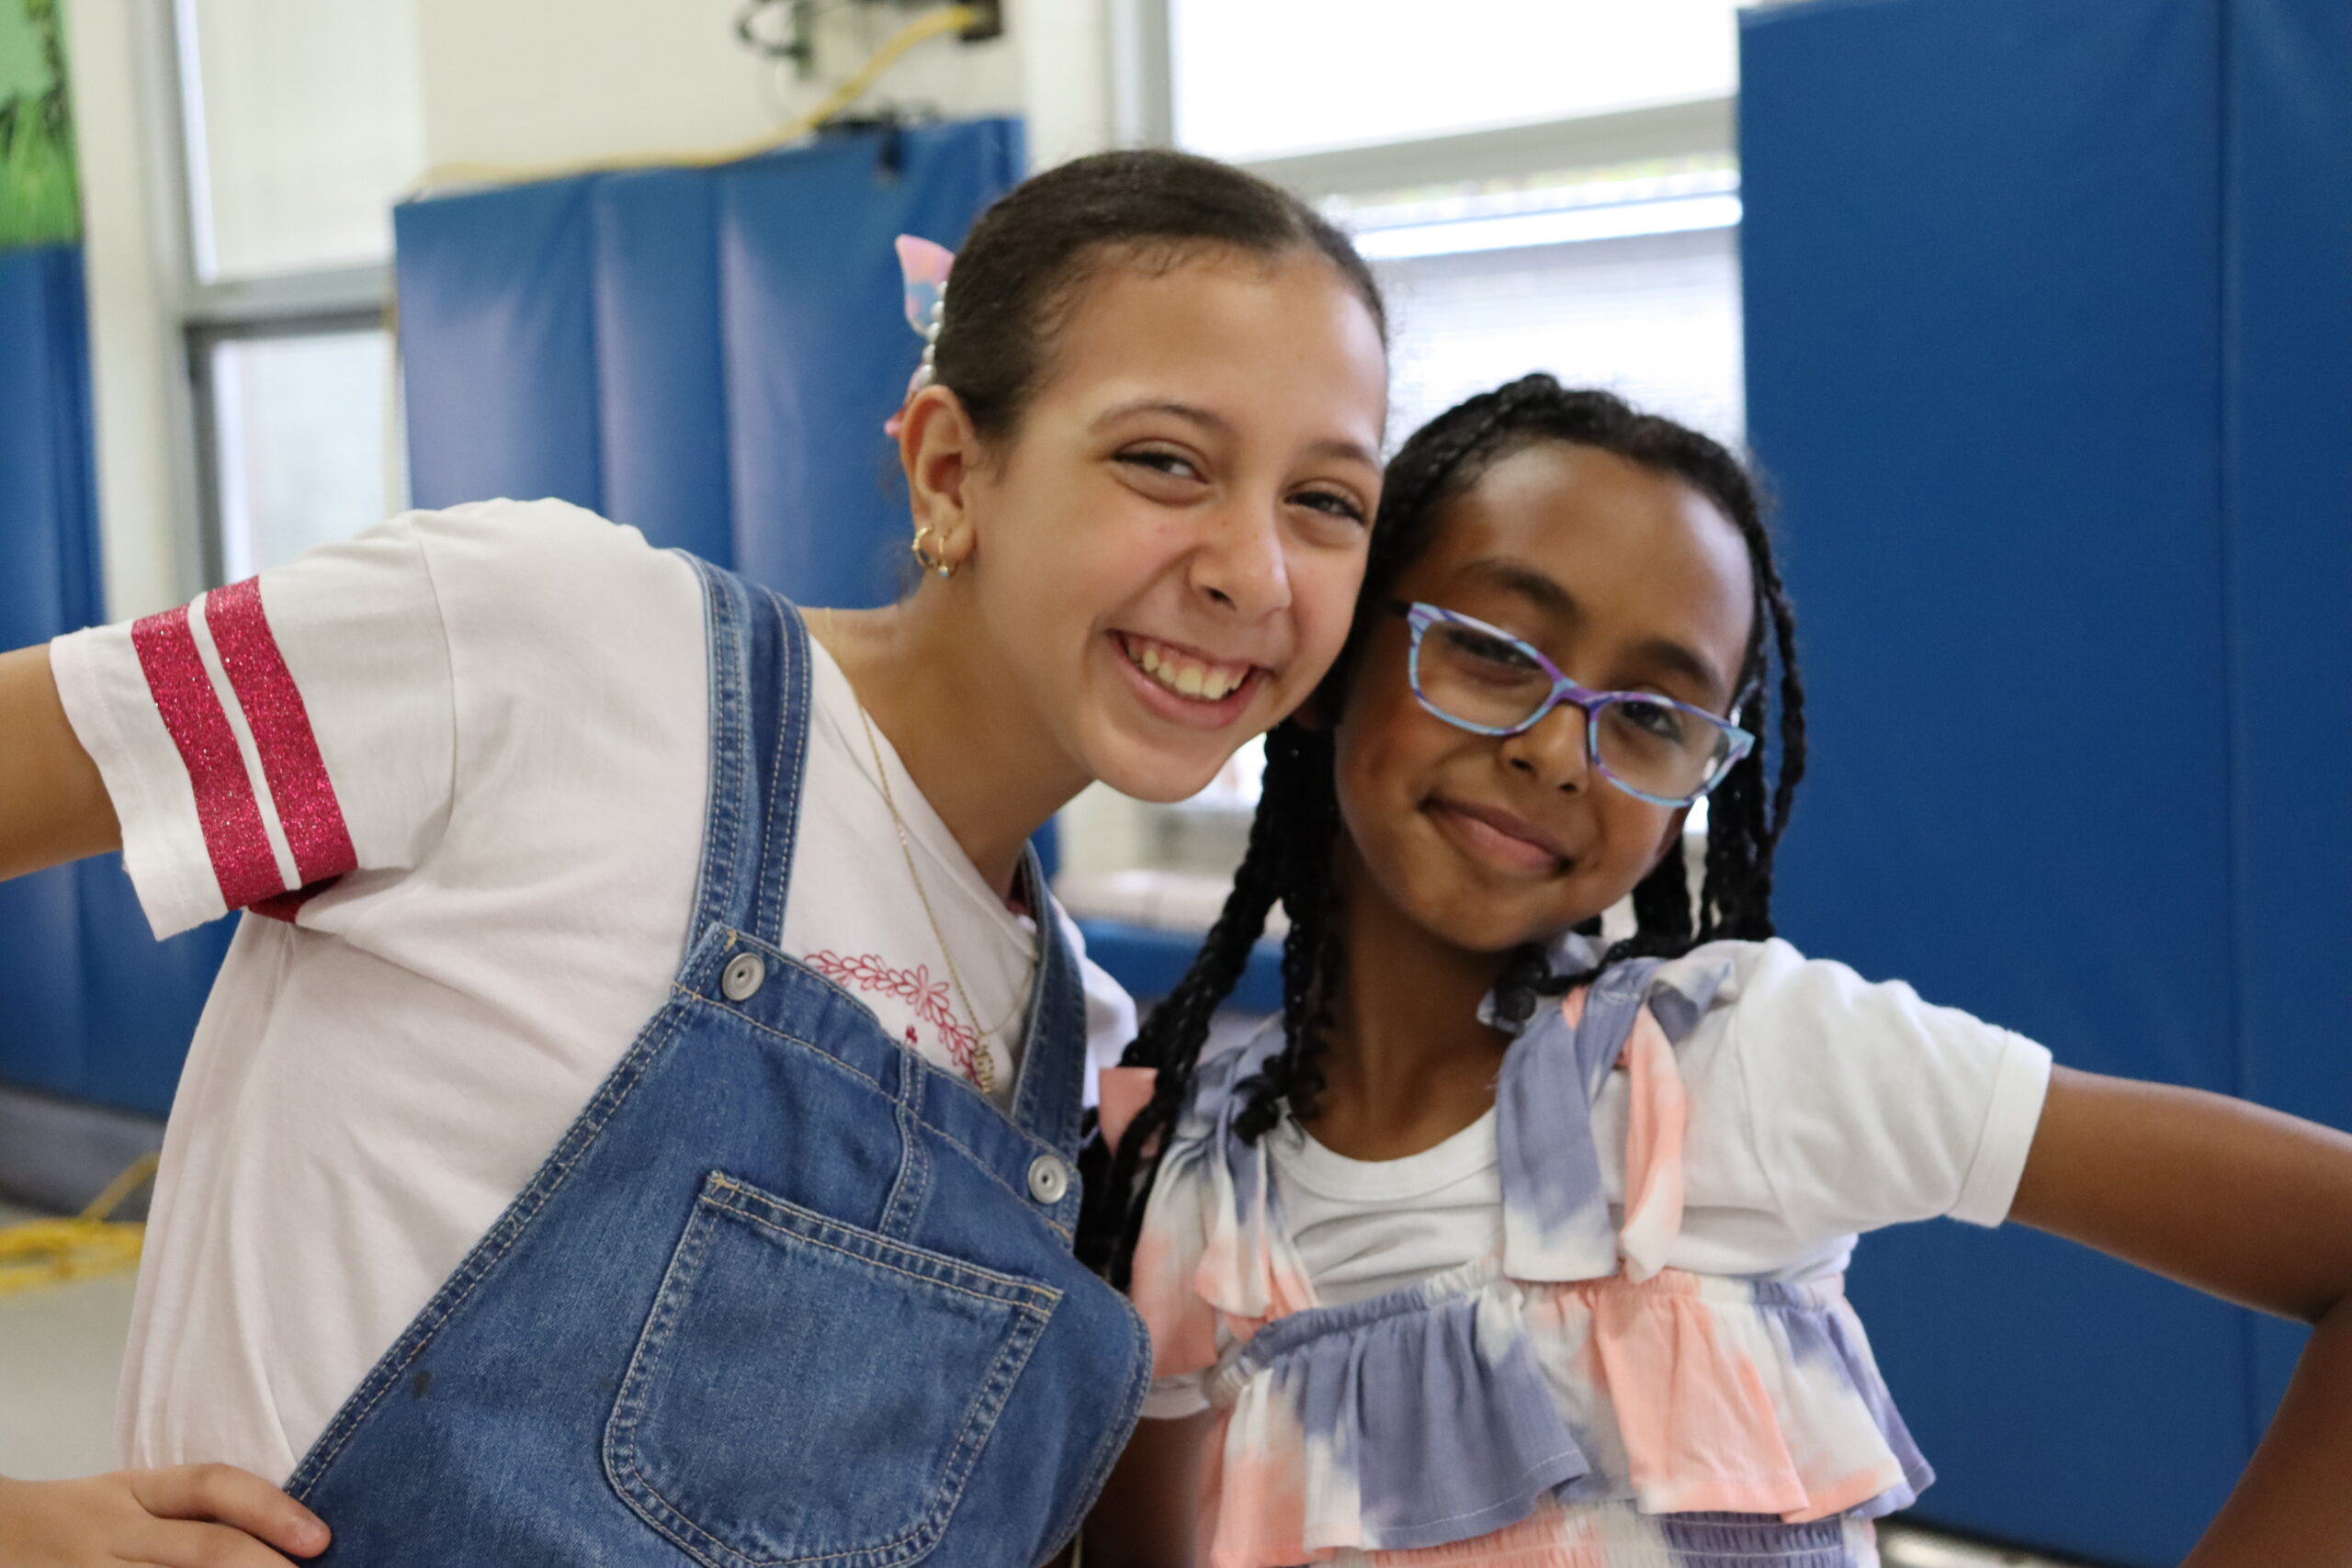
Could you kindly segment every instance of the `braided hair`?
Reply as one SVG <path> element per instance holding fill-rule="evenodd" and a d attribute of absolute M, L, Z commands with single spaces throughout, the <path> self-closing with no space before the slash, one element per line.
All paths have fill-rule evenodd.
<path fill-rule="evenodd" d="M 1553 975 L 1544 948 L 1530 943 L 1509 956 L 1496 989 L 1497 1012 L 1508 1022 L 1524 1021 L 1543 997 L 1561 995 L 1625 958 L 1678 955 L 1708 940 L 1770 938 L 1772 863 L 1806 761 L 1803 687 L 1796 666 L 1792 614 L 1775 561 L 1757 484 L 1738 458 L 1715 441 L 1604 391 L 1565 389 L 1549 375 L 1533 374 L 1457 404 L 1409 437 L 1390 463 L 1351 635 L 1313 706 L 1336 714 L 1374 626 L 1398 578 L 1426 549 L 1449 506 L 1505 457 L 1551 440 L 1603 450 L 1690 485 L 1736 527 L 1747 547 L 1756 612 L 1732 719 L 1759 739 L 1711 795 L 1705 865 L 1695 905 L 1682 855 L 1669 853 L 1633 891 L 1636 928 L 1584 974 Z M 1340 828 L 1330 731 L 1289 721 L 1270 733 L 1265 786 L 1232 893 L 1187 974 L 1146 1021 L 1123 1062 L 1158 1069 L 1155 1090 L 1113 1155 L 1091 1144 L 1080 1254 L 1124 1289 L 1161 1147 L 1192 1094 L 1193 1073 L 1214 1014 L 1238 981 L 1277 899 L 1292 918 L 1282 957 L 1283 1048 L 1244 1085 L 1236 1131 L 1253 1141 L 1289 1113 L 1308 1120 L 1325 1086 L 1322 1062 L 1332 1004 L 1344 983 L 1346 958 L 1333 864 Z M 1778 746 L 1768 742 L 1777 667 Z"/>

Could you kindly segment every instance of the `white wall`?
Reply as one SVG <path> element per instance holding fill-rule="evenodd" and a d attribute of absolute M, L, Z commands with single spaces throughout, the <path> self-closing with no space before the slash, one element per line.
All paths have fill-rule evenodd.
<path fill-rule="evenodd" d="M 529 166 L 616 156 L 714 149 L 762 137 L 813 103 L 908 14 L 885 6 L 869 17 L 831 12 L 820 39 L 824 78 L 802 83 L 788 63 L 766 62 L 741 45 L 733 30 L 741 0 L 417 0 L 427 159 L 435 166 L 481 164 Z M 978 45 L 943 39 L 922 43 L 883 80 L 876 100 L 926 106 L 953 116 L 1026 112 L 1038 163 L 1054 163 L 1107 144 L 1110 120 L 1104 10 L 1110 0 L 1012 0 L 1003 38 Z"/>

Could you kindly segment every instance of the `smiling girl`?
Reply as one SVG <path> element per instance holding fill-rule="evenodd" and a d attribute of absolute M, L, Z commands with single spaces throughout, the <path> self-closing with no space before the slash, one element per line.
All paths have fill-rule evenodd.
<path fill-rule="evenodd" d="M 895 421 L 923 580 L 898 605 L 813 614 L 565 504 L 498 502 L 410 516 L 172 613 L 0 658 L 0 875 L 119 847 L 158 934 L 249 908 L 190 1053 L 167 1134 L 120 1405 L 122 1475 L 0 1486 L 8 1562 L 256 1565 L 319 1552 L 360 1564 L 862 1562 L 1037 1563 L 1070 1535 L 1133 1421 L 1149 1358 L 1133 1313 L 1069 1258 L 1086 1036 L 1129 1021 L 1124 997 L 1083 963 L 1024 846 L 1053 810 L 1092 779 L 1152 800 L 1182 798 L 1313 689 L 1343 641 L 1378 492 L 1385 375 L 1381 299 L 1349 243 L 1293 197 L 1213 162 L 1139 152 L 1086 159 L 1031 179 L 982 216 L 953 273 L 923 385 Z"/>
<path fill-rule="evenodd" d="M 1465 402 L 1410 439 L 1394 460 L 1351 644 L 1316 701 L 1276 732 L 1248 861 L 1200 958 L 1102 1090 L 1117 1162 L 1085 1229 L 1152 1326 L 1157 1358 L 1148 1416 L 1088 1531 L 1097 1564 L 1510 1564 L 1524 1568 L 1868 1568 L 1875 1518 L 1908 1505 L 1933 1478 L 1890 1398 L 1839 1281 L 1860 1231 L 1941 1215 L 1988 1226 L 2014 1218 L 2317 1329 L 2270 1433 L 2191 1562 L 2257 1568 L 2352 1561 L 2352 1137 L 2215 1096 L 2069 1072 L 2032 1041 L 1792 949 L 1771 931 L 1772 860 L 1805 757 L 1792 624 L 1750 482 L 1728 452 L 1680 426 L 1537 375 Z M 1291 912 L 1281 1020 L 1237 1048 L 1203 1057 L 1210 1013 L 1228 992 L 1275 898 Z M 1705 866 L 1694 898 L 1681 848 L 1688 812 L 1710 799 Z M 1631 896 L 1634 931 L 1604 942 L 1601 913 Z"/>

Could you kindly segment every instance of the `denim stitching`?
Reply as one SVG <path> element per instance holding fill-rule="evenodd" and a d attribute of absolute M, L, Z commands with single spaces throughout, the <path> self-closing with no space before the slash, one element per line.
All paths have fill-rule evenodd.
<path fill-rule="evenodd" d="M 720 998 L 711 997 L 673 981 L 672 989 L 678 994 L 720 1009 L 763 1032 L 809 1051 L 825 1064 L 874 1088 L 878 1092 L 888 1094 L 888 1089 L 878 1080 L 817 1044 L 743 1012 Z M 1069 1226 L 1053 1217 L 1053 1212 L 1037 1203 L 1025 1192 L 998 1174 L 992 1163 L 946 1130 L 926 1120 L 920 1120 L 917 1124 L 969 1158 L 980 1175 L 1020 1201 L 1025 1209 L 1067 1239 L 1071 1234 Z M 1028 1139 L 1035 1152 L 1064 1157 L 1059 1151 L 1026 1134 L 1008 1120 L 1007 1126 Z"/>
<path fill-rule="evenodd" d="M 926 1553 L 947 1527 L 984 1446 L 1062 1295 L 1052 1288 L 1007 1280 L 1006 1283 L 1047 1296 L 1046 1306 L 972 1291 L 942 1279 L 926 1281 L 1009 1308 L 1016 1314 L 958 1430 L 942 1472 L 957 1479 L 927 1513 L 899 1536 L 875 1545 L 788 1558 L 760 1558 L 740 1551 L 702 1528 L 661 1493 L 635 1464 L 634 1422 L 641 1413 L 641 1403 L 631 1412 L 628 1472 L 637 1486 L 620 1488 L 641 1519 L 698 1560 L 716 1568 L 785 1568 L 788 1565 L 855 1561 L 875 1566 L 905 1562 Z M 712 1172 L 697 1207 L 731 1214 L 793 1238 L 825 1247 L 870 1266 L 923 1280 L 888 1264 L 771 1224 L 740 1206 L 711 1196 L 710 1188 L 736 1194 L 852 1235 L 858 1233 L 740 1183 L 721 1172 Z M 655 1314 L 670 1317 L 661 1330 L 663 1344 L 683 1306 L 674 1305 L 666 1276 Z M 648 1512 L 654 1509 L 721 1555 L 716 1560 Z M 975 1266 L 942 1258 L 956 1269 L 990 1279 L 1001 1278 Z M 626 1400 L 639 1371 L 635 1357 L 622 1390 Z M 895 1251 L 917 1251 L 876 1237 Z M 705 1246 L 698 1248 L 695 1267 L 697 1273 Z M 974 1427 L 985 1423 L 985 1430 L 975 1437 Z M 704 1235 L 711 1234 L 716 1225 L 705 1225 Z M 699 1212 L 688 1230 L 703 1218 Z"/>
<path fill-rule="evenodd" d="M 922 1075 L 911 1071 L 904 1056 L 898 1061 L 899 1085 L 892 1103 L 892 1121 L 900 1141 L 899 1170 L 886 1201 L 877 1229 L 884 1235 L 898 1237 L 910 1231 L 929 1188 L 929 1165 L 920 1134 L 919 1103 L 924 1080 Z"/>
<path fill-rule="evenodd" d="M 1063 1297 L 1057 1288 L 998 1273 L 970 1263 L 850 1226 L 751 1188 L 720 1172 L 714 1172 L 710 1183 L 734 1198 L 722 1199 L 705 1194 L 701 1201 L 780 1235 L 803 1240 L 917 1280 L 926 1280 L 985 1300 L 1000 1301 L 1030 1312 L 1046 1312 Z M 917 1263 L 960 1272 L 998 1289 L 992 1290 L 923 1274 L 761 1215 L 749 1205 L 765 1205 L 803 1224 L 848 1236 L 873 1247 L 902 1254 Z"/>
<path fill-rule="evenodd" d="M 747 922 L 755 934 L 761 934 L 766 923 L 772 894 L 771 882 L 775 869 L 772 852 L 772 839 L 781 785 L 776 779 L 776 767 L 763 766 L 759 770 L 763 782 L 777 790 L 761 801 L 760 850 Z M 791 687 L 790 637 L 786 632 L 778 653 L 778 671 L 784 689 L 778 699 L 788 705 Z M 776 741 L 777 762 L 787 742 L 786 721 L 779 721 Z M 780 946 L 782 939 L 782 914 L 778 909 L 775 939 Z M 764 694 L 753 694 L 753 700 L 764 700 Z"/>

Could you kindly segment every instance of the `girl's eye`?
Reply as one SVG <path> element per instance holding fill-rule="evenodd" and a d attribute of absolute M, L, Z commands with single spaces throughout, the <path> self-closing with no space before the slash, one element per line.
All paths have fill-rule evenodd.
<path fill-rule="evenodd" d="M 1360 524 L 1366 522 L 1366 514 L 1363 506 L 1352 498 L 1343 493 L 1329 491 L 1305 491 L 1292 496 L 1292 502 Z"/>
<path fill-rule="evenodd" d="M 1456 626 L 1446 629 L 1444 636 L 1452 650 L 1470 660 L 1511 672 L 1535 671 L 1538 667 L 1523 649 L 1509 641 L 1470 629 Z"/>
<path fill-rule="evenodd" d="M 1665 703 L 1630 700 L 1616 704 L 1617 710 L 1626 721 L 1645 733 L 1665 741 L 1679 744 L 1685 739 L 1686 719 L 1679 710 Z"/>
<path fill-rule="evenodd" d="M 1115 459 L 1119 463 L 1173 478 L 1197 480 L 1202 477 L 1196 466 L 1182 454 L 1159 449 L 1136 449 L 1118 454 Z"/>

